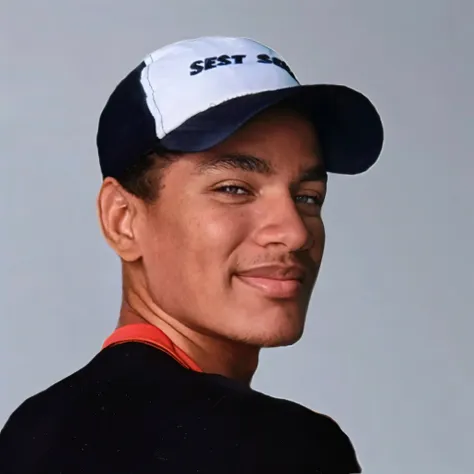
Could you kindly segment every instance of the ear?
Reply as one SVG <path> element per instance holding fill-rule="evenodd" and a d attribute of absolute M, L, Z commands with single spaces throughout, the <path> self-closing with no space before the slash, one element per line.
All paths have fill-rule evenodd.
<path fill-rule="evenodd" d="M 111 178 L 106 178 L 103 182 L 97 198 L 97 209 L 101 231 L 110 247 L 125 261 L 130 262 L 137 260 L 141 257 L 139 246 L 136 237 L 136 229 L 133 227 L 137 224 L 138 202 L 138 198 L 125 191 L 115 179 Z"/>

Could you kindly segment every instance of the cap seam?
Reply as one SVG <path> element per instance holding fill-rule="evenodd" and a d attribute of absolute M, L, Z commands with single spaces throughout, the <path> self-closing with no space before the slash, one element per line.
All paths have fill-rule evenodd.
<path fill-rule="evenodd" d="M 166 132 L 164 128 L 163 117 L 163 116 L 160 109 L 157 104 L 155 94 L 155 90 L 152 85 L 150 79 L 149 74 L 150 70 L 150 66 L 153 62 L 153 59 L 151 55 L 149 56 L 151 61 L 147 66 L 146 79 L 152 92 L 152 100 L 159 115 L 159 119 L 163 136 L 166 136 Z M 155 125 L 155 134 L 156 132 L 156 123 Z"/>

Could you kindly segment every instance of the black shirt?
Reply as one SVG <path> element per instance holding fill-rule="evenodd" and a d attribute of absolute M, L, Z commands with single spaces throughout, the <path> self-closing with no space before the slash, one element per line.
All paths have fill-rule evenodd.
<path fill-rule="evenodd" d="M 294 403 L 265 395 L 237 382 L 222 376 L 197 372 L 184 367 L 169 355 L 149 345 L 138 342 L 126 342 L 102 350 L 82 369 L 27 400 L 13 413 L 0 433 L 0 474 L 7 474 L 252 474 L 256 473 L 315 474 L 345 474 L 361 472 L 351 441 L 333 420 Z"/>

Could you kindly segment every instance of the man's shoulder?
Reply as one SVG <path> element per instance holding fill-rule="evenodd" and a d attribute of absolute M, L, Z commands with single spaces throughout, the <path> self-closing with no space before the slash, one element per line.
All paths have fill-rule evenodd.
<path fill-rule="evenodd" d="M 329 416 L 310 409 L 296 402 L 271 396 L 258 391 L 249 389 L 244 396 L 235 397 L 236 390 L 232 391 L 228 401 L 223 398 L 220 403 L 219 413 L 228 415 L 234 413 L 240 413 L 239 424 L 243 423 L 250 426 L 261 445 L 263 437 L 270 450 L 274 452 L 275 459 L 279 457 L 278 450 L 286 458 L 300 459 L 304 462 L 314 461 L 314 466 L 325 467 L 320 472 L 325 472 L 329 467 L 340 466 L 341 472 L 346 473 L 359 473 L 361 469 L 351 440 L 336 421 Z"/>
<path fill-rule="evenodd" d="M 69 472 L 76 472 L 70 464 L 75 459 L 77 469 L 93 465 L 92 449 L 96 450 L 94 456 L 113 457 L 116 467 L 133 466 L 137 457 L 159 467 L 165 458 L 167 466 L 184 469 L 183 452 L 197 465 L 217 467 L 232 464 L 238 472 L 258 472 L 258 465 L 271 466 L 273 472 L 291 472 L 277 468 L 287 466 L 298 467 L 299 472 L 310 472 L 307 468 L 318 468 L 323 472 L 340 472 L 329 468 L 341 465 L 343 474 L 360 472 L 351 443 L 334 420 L 294 402 L 269 396 L 222 376 L 199 373 L 186 369 L 167 356 L 152 348 L 134 344 L 104 351 L 83 368 L 28 399 L 15 410 L 0 434 L 0 459 L 22 468 L 13 472 L 38 472 L 29 466 L 43 462 L 46 469 L 68 466 Z"/>
<path fill-rule="evenodd" d="M 10 415 L 5 424 L 0 430 L 0 472 L 4 473 L 36 472 L 37 462 L 51 446 L 63 431 L 61 425 L 66 413 L 74 406 L 74 398 L 77 398 L 79 383 L 82 377 L 83 368 L 82 368 L 21 402 Z"/>
<path fill-rule="evenodd" d="M 304 437 L 304 442 L 309 452 L 318 453 L 321 459 L 324 458 L 328 466 L 341 466 L 341 472 L 359 473 L 361 470 L 354 447 L 350 438 L 335 419 L 325 414 L 314 411 L 297 403 L 286 400 L 281 400 L 282 405 L 281 410 L 289 420 L 288 425 L 294 429 L 293 437 L 296 431 L 302 439 Z"/>

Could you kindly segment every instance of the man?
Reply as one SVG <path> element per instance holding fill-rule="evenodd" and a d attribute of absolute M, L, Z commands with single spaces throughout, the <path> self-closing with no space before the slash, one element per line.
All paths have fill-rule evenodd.
<path fill-rule="evenodd" d="M 122 260 L 123 297 L 118 326 L 94 359 L 77 372 L 23 403 L 10 417 L 0 436 L 0 470 L 3 474 L 156 473 L 294 473 L 345 474 L 361 472 L 352 444 L 334 421 L 294 403 L 265 396 L 249 388 L 261 348 L 291 345 L 301 338 L 309 301 L 322 259 L 325 235 L 321 212 L 326 193 L 327 173 L 359 174 L 376 162 L 382 148 L 383 132 L 379 115 L 366 97 L 348 87 L 331 85 L 301 86 L 286 62 L 268 47 L 248 39 L 212 37 L 180 42 L 153 52 L 116 87 L 101 115 L 97 139 L 103 181 L 97 201 L 100 224 L 107 242 Z"/>

